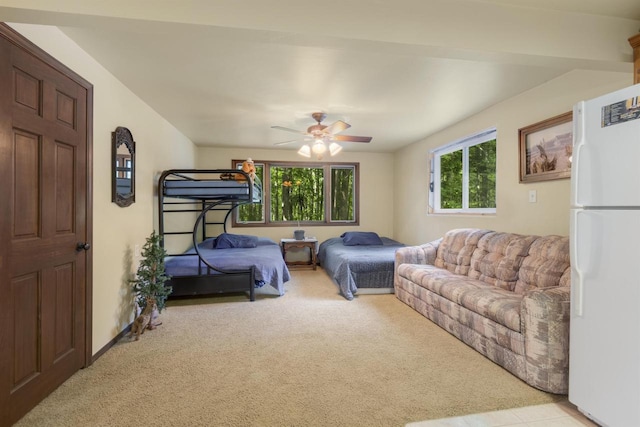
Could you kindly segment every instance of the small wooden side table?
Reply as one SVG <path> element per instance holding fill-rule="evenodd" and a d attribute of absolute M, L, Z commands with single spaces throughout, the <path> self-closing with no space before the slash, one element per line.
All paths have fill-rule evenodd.
<path fill-rule="evenodd" d="M 307 238 L 303 240 L 300 240 L 288 238 L 283 238 L 281 241 L 282 254 L 287 266 L 291 268 L 311 268 L 316 271 L 316 247 L 319 240 L 312 238 Z M 309 261 L 288 261 L 286 256 L 288 251 L 293 248 L 303 249 L 308 248 L 310 253 Z"/>

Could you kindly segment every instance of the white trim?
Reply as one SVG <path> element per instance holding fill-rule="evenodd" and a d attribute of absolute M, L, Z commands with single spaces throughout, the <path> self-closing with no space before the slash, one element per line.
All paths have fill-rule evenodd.
<path fill-rule="evenodd" d="M 430 152 L 429 157 L 429 174 L 428 209 L 427 213 L 434 213 L 435 191 L 436 191 L 435 186 L 435 170 L 434 172 L 435 166 L 435 154 L 432 152 Z M 439 187 L 438 192 L 439 194 Z"/>
<path fill-rule="evenodd" d="M 497 139 L 497 128 L 493 127 L 481 131 L 475 134 L 469 135 L 447 144 L 431 150 L 430 153 L 436 154 L 440 154 L 440 155 L 455 151 L 464 147 L 468 147 L 482 143 L 493 139 Z"/>

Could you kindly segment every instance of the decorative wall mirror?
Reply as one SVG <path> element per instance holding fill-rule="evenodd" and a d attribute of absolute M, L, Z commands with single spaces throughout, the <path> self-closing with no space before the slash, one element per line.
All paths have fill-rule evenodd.
<path fill-rule="evenodd" d="M 112 163 L 113 167 L 112 180 L 112 201 L 122 208 L 131 205 L 135 200 L 135 143 L 131 133 L 126 127 L 117 127 L 114 133 L 112 131 Z"/>

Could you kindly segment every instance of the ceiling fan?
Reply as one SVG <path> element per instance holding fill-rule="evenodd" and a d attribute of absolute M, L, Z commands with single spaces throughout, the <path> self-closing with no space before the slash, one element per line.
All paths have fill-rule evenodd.
<path fill-rule="evenodd" d="M 321 112 L 315 112 L 310 115 L 318 123 L 308 127 L 306 131 L 302 131 L 280 126 L 273 126 L 271 128 L 301 134 L 306 136 L 305 140 L 313 140 L 313 145 L 306 144 L 301 147 L 298 153 L 305 157 L 310 157 L 312 152 L 316 154 L 320 160 L 322 155 L 327 149 L 327 143 L 329 151 L 332 156 L 341 151 L 342 147 L 334 141 L 369 143 L 373 137 L 368 137 L 348 135 L 337 135 L 341 132 L 349 128 L 351 125 L 343 121 L 339 120 L 327 126 L 321 123 L 326 118 L 326 114 Z M 298 140 L 278 142 L 274 145 L 283 145 L 299 141 Z"/>

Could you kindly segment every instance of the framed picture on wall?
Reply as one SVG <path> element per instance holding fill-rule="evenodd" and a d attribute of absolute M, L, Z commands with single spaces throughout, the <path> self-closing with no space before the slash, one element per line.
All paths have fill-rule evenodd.
<path fill-rule="evenodd" d="M 572 142 L 573 135 L 572 126 L 572 112 L 568 112 L 519 129 L 520 183 L 536 182 L 566 178 L 570 178 L 571 170 Z"/>

